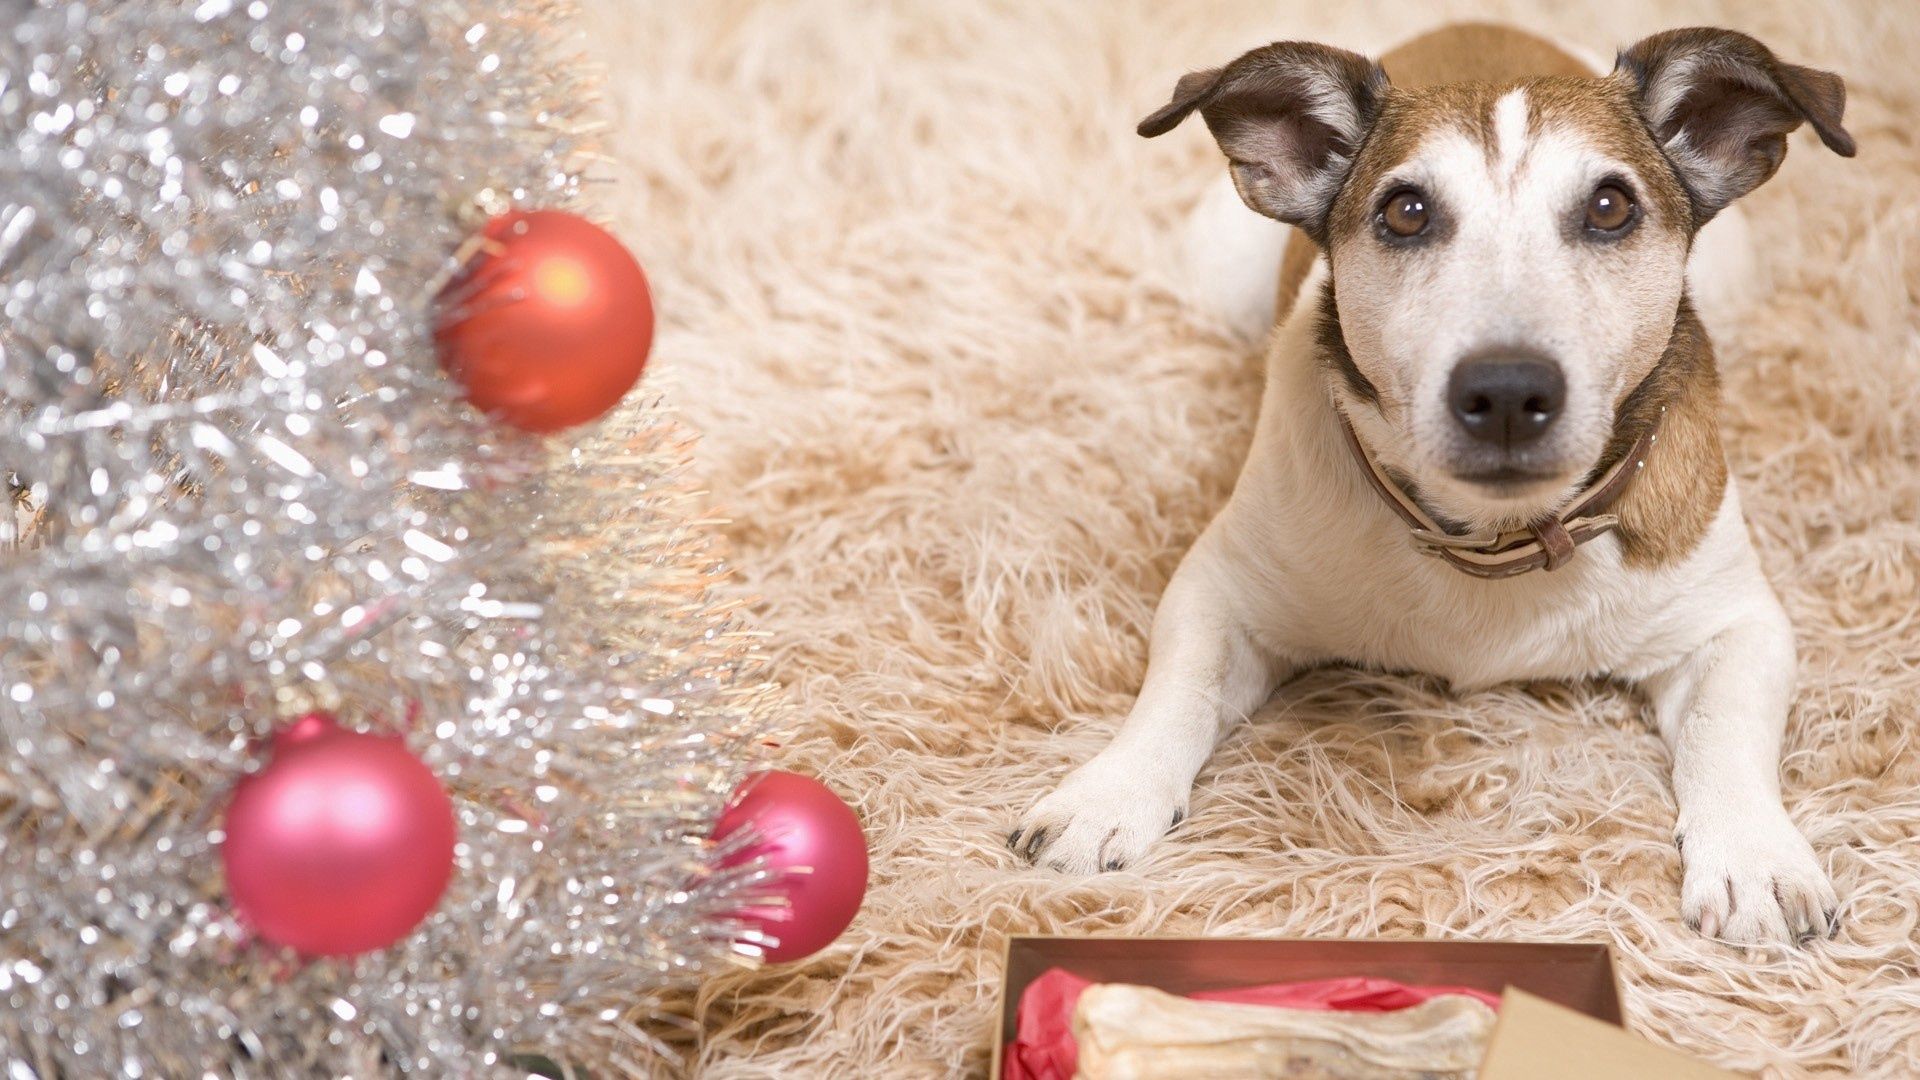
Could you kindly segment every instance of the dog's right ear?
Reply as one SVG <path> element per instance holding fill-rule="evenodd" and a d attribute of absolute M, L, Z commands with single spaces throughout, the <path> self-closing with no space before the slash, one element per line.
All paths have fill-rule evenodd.
<path fill-rule="evenodd" d="M 1149 138 L 1169 131 L 1197 109 L 1229 160 L 1235 186 L 1247 204 L 1258 212 L 1302 228 L 1321 240 L 1327 215 L 1365 135 L 1376 116 L 1388 81 L 1380 65 L 1355 53 L 1311 43 L 1281 42 L 1251 51 L 1223 68 L 1191 73 L 1178 80 L 1171 101 L 1138 124 L 1138 134 Z"/>

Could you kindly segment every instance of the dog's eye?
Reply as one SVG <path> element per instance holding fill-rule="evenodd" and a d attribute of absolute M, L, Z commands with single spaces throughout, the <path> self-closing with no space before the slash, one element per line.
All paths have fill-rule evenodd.
<path fill-rule="evenodd" d="M 1635 206 L 1630 195 L 1623 188 L 1610 183 L 1599 186 L 1589 198 L 1585 213 L 1585 223 L 1588 228 L 1603 233 L 1618 233 L 1635 219 Z"/>
<path fill-rule="evenodd" d="M 1378 222 L 1397 237 L 1407 238 L 1417 236 L 1428 227 L 1431 215 L 1424 194 L 1414 188 L 1403 188 L 1388 196 L 1377 213 Z"/>

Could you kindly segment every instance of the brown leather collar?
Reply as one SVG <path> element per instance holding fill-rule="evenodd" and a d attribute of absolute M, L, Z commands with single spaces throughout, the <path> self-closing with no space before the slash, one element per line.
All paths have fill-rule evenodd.
<path fill-rule="evenodd" d="M 1511 577 L 1538 568 L 1554 571 L 1573 559 L 1578 546 L 1618 527 L 1618 517 L 1605 512 L 1618 500 L 1641 471 L 1658 435 L 1659 415 L 1627 452 L 1563 511 L 1534 523 L 1524 530 L 1500 533 L 1455 534 L 1447 531 L 1425 512 L 1372 458 L 1341 411 L 1341 425 L 1348 444 L 1373 488 L 1409 527 L 1416 550 L 1442 559 L 1460 571 L 1479 577 L 1494 579 Z"/>

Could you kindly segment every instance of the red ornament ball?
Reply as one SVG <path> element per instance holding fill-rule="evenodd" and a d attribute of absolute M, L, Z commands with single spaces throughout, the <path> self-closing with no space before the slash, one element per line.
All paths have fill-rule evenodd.
<path fill-rule="evenodd" d="M 841 799 L 817 780 L 790 772 L 770 771 L 753 774 L 744 781 L 715 825 L 714 839 L 723 839 L 748 824 L 754 828 L 758 841 L 725 860 L 730 867 L 760 857 L 770 868 L 782 872 L 777 885 L 789 904 L 747 908 L 736 913 L 778 941 L 764 952 L 770 962 L 798 960 L 824 948 L 843 932 L 860 908 L 868 881 L 868 852 L 859 820 Z"/>
<path fill-rule="evenodd" d="M 452 874 L 456 827 L 451 801 L 436 777 L 398 738 L 346 731 L 325 713 L 305 715 L 274 736 L 271 762 L 238 784 L 226 812 L 221 855 L 234 912 L 259 937 L 310 956 L 344 956 L 385 948 L 409 934 L 437 905 Z"/>
<path fill-rule="evenodd" d="M 485 248 L 441 294 L 434 338 L 442 366 L 461 385 L 473 406 L 504 422 L 530 432 L 545 433 L 587 422 L 609 411 L 640 378 L 652 343 L 654 313 L 646 278 L 637 261 L 612 235 L 575 214 L 549 210 L 507 213 L 493 218 L 484 229 Z"/>

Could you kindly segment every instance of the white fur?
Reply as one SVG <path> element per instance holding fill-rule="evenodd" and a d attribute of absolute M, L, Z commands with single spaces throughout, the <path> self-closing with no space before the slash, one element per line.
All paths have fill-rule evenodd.
<path fill-rule="evenodd" d="M 1570 566 L 1502 581 L 1475 579 L 1414 551 L 1403 526 L 1368 487 L 1341 441 L 1330 381 L 1314 358 L 1313 309 L 1301 306 L 1275 336 L 1256 438 L 1232 497 L 1182 562 L 1154 620 L 1148 672 L 1136 704 L 1113 742 L 1028 811 L 1016 841 L 1041 861 L 1067 871 L 1088 871 L 1132 862 L 1184 812 L 1192 782 L 1228 725 L 1258 707 L 1281 679 L 1308 666 L 1334 662 L 1430 672 L 1465 690 L 1513 680 L 1615 677 L 1643 685 L 1670 745 L 1684 865 L 1683 911 L 1708 934 L 1746 943 L 1776 942 L 1827 931 L 1836 901 L 1823 869 L 1781 806 L 1776 768 L 1795 661 L 1791 629 L 1758 564 L 1731 483 L 1705 539 L 1673 566 L 1629 567 L 1613 535 L 1585 545 Z M 1306 285 L 1309 294 L 1325 280 L 1324 259 Z"/>
<path fill-rule="evenodd" d="M 1715 339 L 1734 328 L 1768 290 L 1748 218 L 1737 203 L 1721 211 L 1696 234 L 1687 268 L 1688 291 L 1700 318 Z"/>
<path fill-rule="evenodd" d="M 1213 314 L 1250 340 L 1261 340 L 1276 322 L 1275 283 L 1290 227 L 1251 210 L 1235 190 L 1232 180 L 1224 175 L 1206 189 L 1188 219 L 1183 244 L 1186 271 L 1182 285 L 1183 297 L 1196 308 Z"/>
<path fill-rule="evenodd" d="M 1524 90 L 1516 89 L 1505 94 L 1495 102 L 1494 121 L 1497 156 L 1497 170 L 1511 175 L 1516 169 L 1528 146 L 1527 132 L 1529 119 L 1529 109 Z"/>

